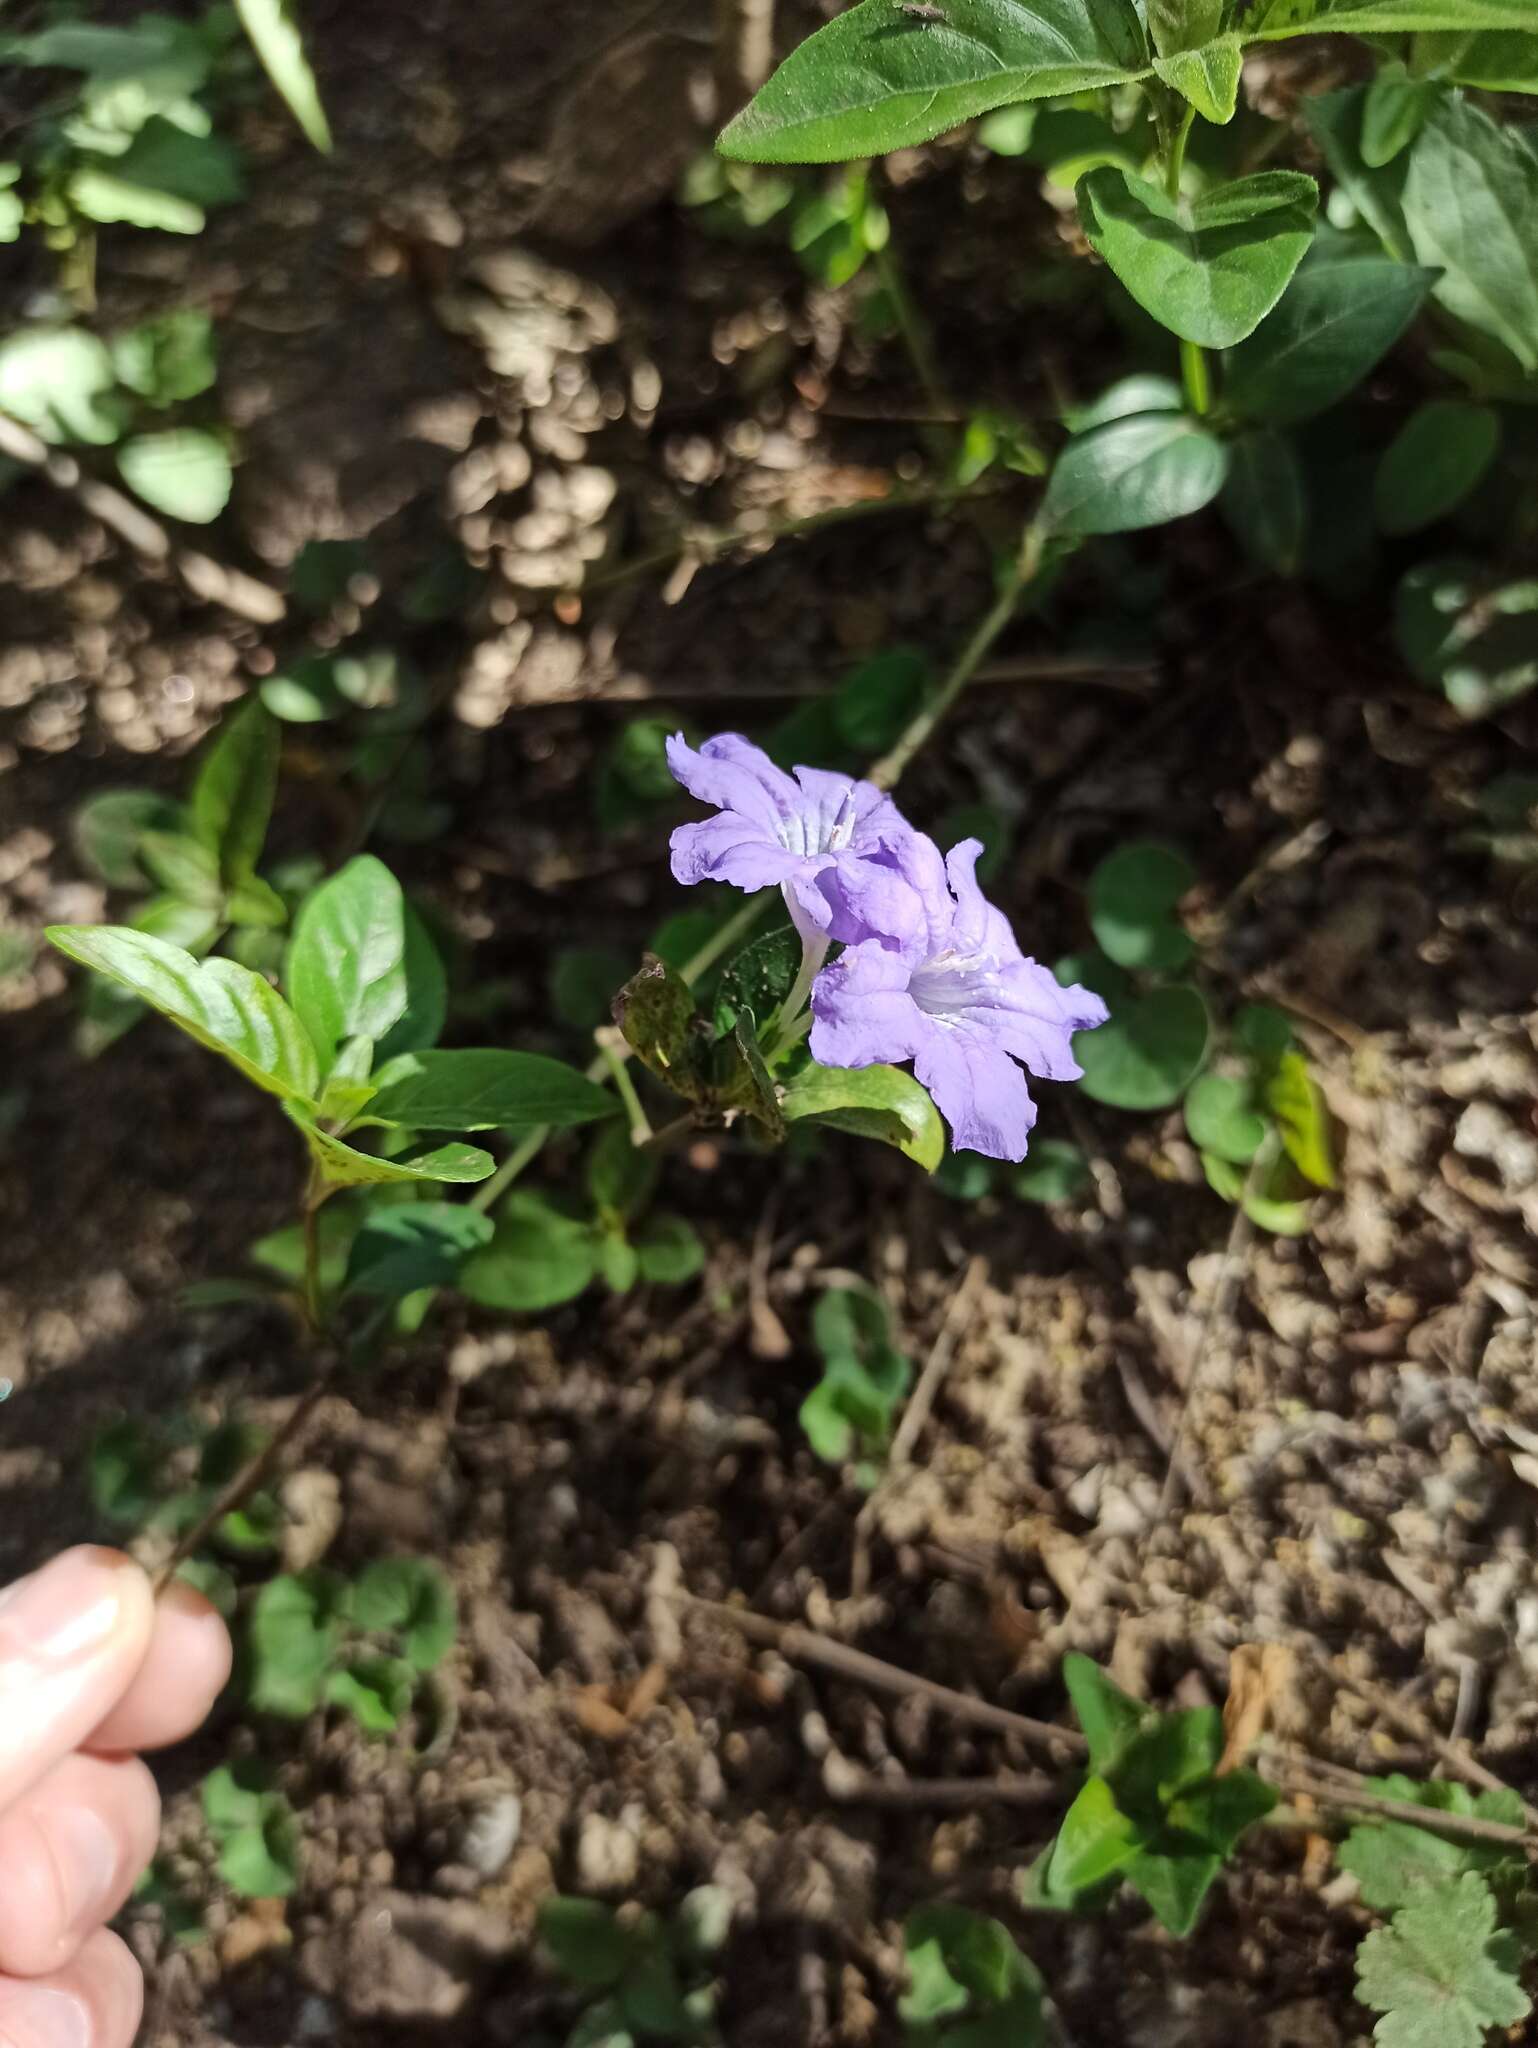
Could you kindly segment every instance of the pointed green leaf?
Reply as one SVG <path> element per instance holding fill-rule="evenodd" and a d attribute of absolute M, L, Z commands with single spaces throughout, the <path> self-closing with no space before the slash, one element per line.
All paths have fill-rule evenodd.
<path fill-rule="evenodd" d="M 406 1158 L 387 1158 L 362 1152 L 316 1126 L 306 1108 L 284 1104 L 302 1134 L 322 1179 L 336 1187 L 416 1182 L 467 1184 L 485 1180 L 495 1169 L 495 1162 L 488 1153 L 464 1143 L 453 1143 Z"/>
<path fill-rule="evenodd" d="M 1215 41 L 1154 59 L 1154 69 L 1161 80 L 1185 98 L 1206 121 L 1224 126 L 1235 114 L 1243 59 L 1242 46 L 1236 39 Z"/>
<path fill-rule="evenodd" d="M 1538 28 L 1526 32 L 1490 31 L 1476 34 L 1461 45 L 1451 66 L 1455 82 L 1488 91 L 1538 93 Z"/>
<path fill-rule="evenodd" d="M 126 927 L 54 926 L 45 935 L 70 958 L 117 982 L 213 1051 L 219 1052 L 258 1086 L 294 1104 L 312 1105 L 320 1081 L 316 1051 L 299 1018 L 264 978 L 225 959 L 199 961 L 183 949 Z"/>
<path fill-rule="evenodd" d="M 785 1093 L 782 1108 L 787 1123 L 810 1118 L 826 1125 L 895 1146 L 930 1173 L 935 1171 L 944 1155 L 944 1126 L 926 1089 L 904 1070 L 884 1065 L 855 1070 L 813 1064 L 798 1074 Z"/>
<path fill-rule="evenodd" d="M 1521 130 L 1503 127 L 1456 94 L 1443 100 L 1431 113 L 1412 150 L 1403 195 L 1405 216 L 1417 260 L 1442 268 L 1432 292 L 1454 315 L 1503 343 L 1529 373 L 1538 368 L 1538 158 Z"/>
<path fill-rule="evenodd" d="M 1054 1903 L 1069 1907 L 1082 1893 L 1091 1892 L 1111 1878 L 1121 1875 L 1138 1851 L 1143 1835 L 1130 1818 L 1120 1811 L 1105 1779 L 1094 1775 L 1087 1780 L 1065 1816 L 1051 1851 L 1044 1878 L 1045 1893 Z"/>
<path fill-rule="evenodd" d="M 691 1224 L 682 1217 L 670 1214 L 658 1214 L 648 1219 L 635 1233 L 633 1241 L 641 1279 L 650 1284 L 681 1286 L 697 1275 L 705 1264 L 705 1246 Z"/>
<path fill-rule="evenodd" d="M 1263 0 L 1244 18 L 1243 33 L 1251 39 L 1280 39 L 1302 34 L 1329 32 L 1370 35 L 1431 30 L 1519 29 L 1531 27 L 1531 0 Z"/>
<path fill-rule="evenodd" d="M 1249 339 L 1229 354 L 1225 391 L 1226 403 L 1240 416 L 1281 424 L 1304 420 L 1328 408 L 1358 385 L 1408 327 L 1433 284 L 1434 272 L 1375 256 L 1344 254 L 1316 258 L 1302 265 L 1274 312 Z"/>
<path fill-rule="evenodd" d="M 219 909 L 223 899 L 217 861 L 211 851 L 186 833 L 149 830 L 140 837 L 139 856 L 151 880 L 187 904 L 205 912 Z"/>
<path fill-rule="evenodd" d="M 1382 65 L 1367 90 L 1362 119 L 1361 146 L 1363 160 L 1368 167 L 1376 170 L 1390 163 L 1415 138 L 1437 98 L 1438 87 L 1430 80 L 1410 77 L 1403 64 L 1391 62 Z"/>
<path fill-rule="evenodd" d="M 1496 455 L 1501 437 L 1500 415 L 1493 408 L 1459 400 L 1432 400 L 1417 408 L 1384 452 L 1375 479 L 1375 508 L 1379 526 L 1388 534 L 1404 534 L 1436 521 L 1461 503 L 1485 475 Z"/>
<path fill-rule="evenodd" d="M 1185 415 L 1160 411 L 1121 418 L 1071 440 L 1055 465 L 1040 513 L 1041 522 L 1053 533 L 1075 537 L 1134 530 L 1159 525 L 1201 510 L 1219 493 L 1226 473 L 1228 454 L 1223 444 Z"/>
<path fill-rule="evenodd" d="M 1403 155 L 1378 168 L 1368 164 L 1362 150 L 1368 87 L 1362 86 L 1308 97 L 1303 106 L 1304 119 L 1331 172 L 1351 204 L 1383 244 L 1385 252 L 1399 262 L 1409 262 L 1412 251 L 1401 204 L 1406 163 Z"/>
<path fill-rule="evenodd" d="M 152 790 L 109 790 L 87 800 L 75 814 L 72 833 L 76 854 L 110 887 L 124 889 L 143 888 L 149 879 L 138 854 L 143 835 L 148 831 L 176 832 L 185 824 L 182 806 Z"/>
<path fill-rule="evenodd" d="M 1063 1678 L 1088 1746 L 1092 1770 L 1103 1775 L 1112 1769 L 1128 1744 L 1148 1726 L 1152 1711 L 1147 1704 L 1125 1693 L 1088 1656 L 1073 1651 L 1063 1661 Z"/>
<path fill-rule="evenodd" d="M 342 1041 L 361 1035 L 379 1043 L 407 1011 L 406 903 L 398 882 L 380 860 L 361 854 L 307 897 L 296 917 L 284 981 L 297 1012 L 306 1023 L 323 1063 L 328 1066 Z"/>
<path fill-rule="evenodd" d="M 557 1058 L 523 1052 L 489 1049 L 406 1053 L 375 1074 L 380 1090 L 369 1109 L 391 1122 L 428 1130 L 530 1130 L 544 1125 L 567 1128 L 617 1115 L 620 1106 L 613 1094 Z"/>
<path fill-rule="evenodd" d="M 725 155 L 753 162 L 834 162 L 880 154 L 931 138 L 975 116 L 1010 103 L 1081 91 L 1146 75 L 1151 58 L 1132 0 L 946 0 L 939 19 L 906 10 L 901 0 L 865 0 L 800 45 L 722 135 L 719 146 Z"/>
<path fill-rule="evenodd" d="M 1233 437 L 1228 475 L 1218 502 L 1218 510 L 1255 564 L 1280 575 L 1295 575 L 1301 558 L 1309 520 L 1302 470 L 1290 439 L 1275 430 L 1253 429 Z"/>
<path fill-rule="evenodd" d="M 1329 1114 L 1322 1094 L 1301 1052 L 1289 1051 L 1282 1053 L 1265 1089 L 1266 1102 L 1277 1121 L 1285 1151 L 1306 1179 L 1318 1187 L 1332 1189 L 1337 1185 Z"/>
<path fill-rule="evenodd" d="M 313 73 L 305 54 L 302 39 L 291 0 L 235 0 L 235 10 L 266 72 L 309 141 L 322 154 L 331 149 L 331 136 Z"/>
<path fill-rule="evenodd" d="M 452 1285 L 465 1258 L 492 1239 L 494 1227 L 490 1218 L 465 1205 L 427 1202 L 414 1202 L 380 1210 L 366 1220 L 353 1242 L 345 1277 L 345 1292 L 351 1295 L 393 1297 L 425 1288 Z"/>
<path fill-rule="evenodd" d="M 1125 1878 L 1150 1906 L 1163 1926 L 1172 1934 L 1182 1939 L 1193 1931 L 1208 1892 L 1222 1870 L 1222 1856 L 1205 1849 L 1182 1849 L 1170 1852 L 1147 1849 L 1131 1858 L 1124 1871 Z"/>
<path fill-rule="evenodd" d="M 281 728 L 257 698 L 248 699 L 220 728 L 195 777 L 189 806 L 193 833 L 217 860 L 220 878 L 227 889 L 236 889 L 250 882 L 266 836 L 276 789 L 281 748 Z"/>

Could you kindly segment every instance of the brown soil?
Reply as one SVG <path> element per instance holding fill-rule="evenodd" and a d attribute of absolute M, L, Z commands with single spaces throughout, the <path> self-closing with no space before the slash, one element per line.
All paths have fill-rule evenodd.
<path fill-rule="evenodd" d="M 1245 1853 L 1191 1942 L 1170 1943 L 1134 1905 L 1074 1926 L 1020 1910 L 1012 1883 L 1056 1821 L 987 1789 L 1042 1760 L 932 1708 L 792 1667 L 658 1597 L 671 1575 L 1036 1717 L 1062 1717 L 1061 1656 L 1080 1647 L 1158 1701 L 1222 1700 L 1234 1646 L 1277 1633 L 1343 1661 L 1331 1677 L 1301 1655 L 1282 1716 L 1316 1753 L 1367 1768 L 1432 1761 L 1350 1688 L 1375 1680 L 1538 1795 L 1538 1603 L 1535 1596 L 1535 898 L 1456 843 L 1465 797 L 1536 737 L 1531 713 L 1464 730 L 1405 681 L 1372 614 L 1247 579 L 1220 527 L 1204 520 L 1084 559 L 1050 607 L 1003 642 L 1003 662 L 1083 653 L 1081 679 L 980 684 L 903 788 L 917 821 L 982 794 L 1018 813 L 1019 839 L 996 891 L 1042 958 L 1082 943 L 1081 878 L 1115 840 L 1151 830 L 1187 845 L 1203 877 L 1203 972 L 1220 1006 L 1269 990 L 1290 1002 L 1344 1137 L 1341 1188 L 1307 1238 L 1236 1246 L 1176 1118 L 1128 1118 L 1049 1091 L 1039 1131 L 1081 1137 L 1097 1161 L 1097 1199 L 1080 1207 L 951 1203 L 894 1158 L 848 1144 L 814 1168 L 700 1145 L 670 1168 L 667 1195 L 711 1243 L 699 1285 L 510 1323 L 454 1310 L 384 1376 L 325 1401 L 304 1444 L 295 1510 L 337 1482 L 343 1513 L 327 1559 L 345 1569 L 395 1546 L 443 1559 L 463 1603 L 448 1735 L 425 1756 L 335 1722 L 257 1731 L 228 1718 L 164 1766 L 171 1854 L 204 1902 L 208 1941 L 181 1948 L 134 1924 L 154 1981 L 146 2043 L 528 2041 L 570 2010 L 530 1953 L 533 1907 L 552 1884 L 664 1907 L 708 1879 L 739 1899 L 722 2015 L 732 2048 L 891 2040 L 902 1914 L 941 1893 L 1000 1912 L 1043 1965 L 1074 2048 L 1365 2040 L 1349 1988 L 1360 1915 L 1328 1903 L 1292 1835 Z M 499 989 L 498 1040 L 564 1049 L 539 1016 L 549 958 L 573 933 L 634 948 L 673 902 L 662 826 L 608 839 L 589 823 L 594 760 L 631 704 L 652 697 L 716 728 L 755 723 L 895 638 L 951 652 L 987 600 L 989 521 L 894 511 L 697 571 L 618 581 L 564 623 L 550 600 L 690 520 L 795 517 L 888 488 L 923 448 L 901 353 L 865 348 L 778 246 L 709 241 L 665 196 L 694 141 L 688 95 L 709 48 L 691 9 L 614 7 L 349 9 L 307 10 L 341 148 L 318 161 L 264 108 L 244 116 L 254 196 L 193 244 L 106 238 L 100 287 L 108 320 L 188 299 L 220 312 L 221 398 L 246 454 L 216 552 L 276 581 L 303 540 L 369 535 L 388 578 L 449 536 L 492 576 L 473 625 L 426 629 L 415 649 L 440 695 L 432 761 L 451 830 L 400 859 Z M 48 956 L 1 984 L 0 1580 L 94 1526 L 81 1475 L 102 1421 L 194 1402 L 278 1418 L 303 1375 L 280 1321 L 179 1313 L 177 1286 L 236 1268 L 250 1239 L 284 1222 L 298 1166 L 283 1124 L 189 1044 L 146 1026 L 92 1065 L 70 1050 L 63 968 Z M 193 742 L 289 641 L 188 599 L 41 486 L 13 487 L 0 540 L 0 926 L 104 914 L 68 840 L 80 798 L 129 780 L 174 787 Z M 944 149 L 903 161 L 893 207 L 955 385 L 1030 410 L 1082 376 L 1101 336 L 1019 308 L 1000 250 L 1058 233 L 1012 170 Z M 848 1597 L 858 1495 L 809 1455 L 797 1426 L 815 1289 L 851 1269 L 885 1289 L 907 1349 L 924 1358 L 971 1259 L 987 1261 L 915 1466 L 883 1500 L 868 1597 Z M 246 1910 L 211 1875 L 195 1790 L 210 1762 L 257 1740 L 307 1820 L 304 1885 L 280 1916 Z M 293 749 L 279 832 L 348 841 L 324 739 Z M 853 1771 L 977 1784 L 960 1811 L 848 1790 Z M 467 1861 L 466 1827 L 520 1799 L 517 1846 L 490 1874 Z M 1160 1507 L 1170 1447 L 1196 1367 L 1184 1504 Z M 629 141 L 596 166 L 592 134 Z M 1236 1310 L 1207 1324 L 1226 1277 Z"/>

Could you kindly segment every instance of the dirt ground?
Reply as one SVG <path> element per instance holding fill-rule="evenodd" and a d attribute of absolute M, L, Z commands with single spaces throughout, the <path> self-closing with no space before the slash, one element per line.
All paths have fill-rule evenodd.
<path fill-rule="evenodd" d="M 1538 740 L 1532 709 L 1466 729 L 1402 675 L 1374 607 L 1256 580 L 1207 518 L 1085 556 L 1044 618 L 1022 619 L 902 794 L 919 824 L 981 794 L 1016 815 L 1016 846 L 995 887 L 1028 950 L 1048 959 L 1082 942 L 1082 877 L 1117 839 L 1153 832 L 1186 846 L 1202 875 L 1203 976 L 1217 1004 L 1268 993 L 1291 1006 L 1344 1138 L 1341 1188 L 1306 1239 L 1236 1243 L 1180 1126 L 1046 1090 L 1038 1133 L 1080 1138 L 1095 1160 L 1094 1199 L 1050 1208 L 949 1201 L 897 1158 L 850 1142 L 817 1169 L 699 1144 L 670 1167 L 666 1196 L 709 1240 L 707 1274 L 687 1291 L 581 1301 L 538 1322 L 450 1310 L 385 1374 L 321 1405 L 287 1495 L 301 1535 L 339 1487 L 338 1566 L 404 1546 L 443 1560 L 463 1603 L 447 1733 L 424 1754 L 319 1719 L 299 1729 L 220 1726 L 164 1764 L 169 1845 L 203 1900 L 208 1941 L 178 1947 L 145 1915 L 132 1934 L 152 1973 L 146 2044 L 528 2042 L 570 2009 L 530 1954 L 534 1906 L 552 1886 L 663 1906 L 708 1880 L 737 1899 L 722 2015 L 732 2048 L 890 2041 L 904 1912 L 941 1893 L 1001 1914 L 1043 1966 L 1073 2048 L 1324 2048 L 1369 2036 L 1350 1989 L 1361 1915 L 1331 1902 L 1293 1834 L 1247 1849 L 1189 1943 L 1171 1943 L 1135 1903 L 1080 1925 L 1022 1911 L 1012 1882 L 1056 1824 L 1053 1783 L 1012 1739 L 779 1659 L 662 1597 L 733 1598 L 1024 1714 L 1064 1719 L 1060 1659 L 1080 1647 L 1157 1701 L 1221 1701 L 1235 1645 L 1281 1636 L 1298 1650 L 1289 1711 L 1313 1752 L 1362 1768 L 1431 1768 L 1432 1751 L 1372 1704 L 1375 1685 L 1538 1796 L 1538 1307 L 1538 894 L 1458 841 L 1469 794 Z M 276 582 L 304 540 L 369 536 L 387 580 L 447 537 L 489 578 L 470 622 L 420 629 L 413 649 L 440 694 L 432 760 L 450 831 L 400 858 L 500 992 L 496 1041 L 566 1050 L 540 1017 L 550 955 L 573 934 L 635 949 L 670 906 L 663 825 L 612 839 L 590 825 L 593 762 L 628 710 L 651 698 L 716 729 L 762 723 L 894 639 L 951 653 L 987 601 L 986 519 L 898 509 L 697 569 L 617 579 L 575 613 L 559 592 L 654 550 L 679 520 L 793 519 L 890 490 L 922 456 L 922 406 L 900 351 L 866 346 L 779 245 L 710 241 L 667 196 L 701 134 L 704 9 L 314 5 L 306 10 L 340 148 L 316 159 L 265 105 L 243 117 L 253 197 L 196 240 L 104 239 L 100 291 L 109 321 L 188 301 L 219 313 L 222 402 L 245 453 L 220 549 Z M 281 1321 L 177 1311 L 178 1285 L 235 1269 L 249 1240 L 286 1220 L 298 1164 L 283 1123 L 187 1042 L 147 1026 L 91 1065 L 72 1052 L 59 963 L 0 981 L 0 1580 L 67 1540 L 96 1535 L 82 1473 L 102 1422 L 191 1400 L 277 1418 L 303 1382 Z M 134 780 L 173 788 L 200 734 L 290 644 L 153 574 L 43 485 L 6 494 L 0 548 L 0 926 L 105 914 L 70 845 L 69 815 L 88 792 Z M 997 250 L 1054 243 L 1060 222 L 1015 169 L 951 146 L 899 160 L 891 206 L 954 383 L 1029 412 L 1094 375 L 1095 317 L 1030 307 Z M 815 1290 L 851 1270 L 879 1283 L 919 1361 L 950 1317 L 957 1346 L 914 1466 L 883 1498 L 866 1595 L 849 1590 L 860 1496 L 812 1458 L 797 1427 Z M 212 1878 L 196 1815 L 200 1775 L 257 1738 L 307 1824 L 303 1886 L 282 1912 L 243 1909 Z M 292 750 L 278 833 L 344 840 L 321 742 Z M 1189 1395 L 1184 1495 L 1164 1482 Z M 1074 657 L 1079 674 L 1031 679 L 1041 657 Z M 932 1804 L 908 1779 L 971 1781 Z"/>

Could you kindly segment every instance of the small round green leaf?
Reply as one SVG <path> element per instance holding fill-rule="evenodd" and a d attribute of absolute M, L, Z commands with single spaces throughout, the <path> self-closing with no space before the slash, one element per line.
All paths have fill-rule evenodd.
<path fill-rule="evenodd" d="M 1163 972 L 1182 966 L 1194 950 L 1194 942 L 1175 918 L 1175 906 L 1196 881 L 1195 869 L 1179 850 L 1155 841 L 1139 841 L 1120 846 L 1099 863 L 1089 882 L 1089 921 L 1100 948 L 1115 964 L 1128 969 Z"/>
<path fill-rule="evenodd" d="M 1227 472 L 1227 447 L 1187 416 L 1162 411 L 1121 418 L 1070 441 L 1053 470 L 1040 515 L 1046 529 L 1066 538 L 1129 531 L 1163 524 L 1201 510 L 1217 496 Z"/>
<path fill-rule="evenodd" d="M 1247 1077 L 1203 1073 L 1193 1083 L 1185 1096 L 1184 1113 L 1188 1131 L 1194 1145 L 1236 1165 L 1247 1165 L 1264 1142 L 1267 1128 L 1264 1118 L 1255 1111 L 1253 1087 Z"/>
<path fill-rule="evenodd" d="M 1032 1139 L 1025 1162 L 1014 1171 L 1009 1180 L 1011 1191 L 1020 1199 L 1046 1204 L 1071 1200 L 1083 1193 L 1091 1184 L 1091 1175 L 1084 1153 L 1075 1143 L 1047 1138 Z"/>
<path fill-rule="evenodd" d="M 186 523 L 205 524 L 217 518 L 228 502 L 234 478 L 226 447 L 218 437 L 202 429 L 180 428 L 131 437 L 118 449 L 117 460 L 121 475 L 135 493 L 156 510 Z"/>
<path fill-rule="evenodd" d="M 490 1308 L 530 1312 L 557 1306 L 580 1295 L 595 1277 L 597 1265 L 596 1236 L 590 1219 L 528 1190 L 514 1188 L 500 1208 L 493 1242 L 467 1260 L 459 1276 L 459 1289 L 473 1301 Z"/>
<path fill-rule="evenodd" d="M 1129 1111 L 1163 1108 L 1179 1098 L 1206 1058 L 1210 1019 L 1199 991 L 1185 984 L 1154 989 L 1118 1009 L 1104 1026 L 1074 1035 L 1074 1052 L 1085 1072 L 1079 1086 L 1094 1100 Z"/>
<path fill-rule="evenodd" d="M 1455 508 L 1475 488 L 1494 460 L 1501 438 L 1501 421 L 1494 408 L 1458 400 L 1435 400 L 1418 408 L 1383 453 L 1376 475 L 1374 499 L 1377 522 L 1384 533 L 1403 534 L 1434 522 Z"/>

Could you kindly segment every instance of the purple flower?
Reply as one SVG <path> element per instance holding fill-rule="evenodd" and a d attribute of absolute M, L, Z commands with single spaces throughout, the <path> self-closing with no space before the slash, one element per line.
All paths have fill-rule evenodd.
<path fill-rule="evenodd" d="M 982 846 L 976 839 L 960 842 L 943 861 L 933 843 L 916 835 L 905 866 L 927 910 L 924 936 L 898 950 L 867 942 L 852 946 L 821 972 L 813 986 L 810 1051 L 822 1064 L 857 1067 L 912 1058 L 915 1072 L 947 1119 L 957 1146 L 1013 1162 L 1024 1159 L 1036 1112 L 1022 1069 L 1050 1080 L 1075 1080 L 1082 1071 L 1072 1055 L 1071 1034 L 1107 1021 L 1103 1000 L 1083 986 L 1061 987 L 1047 969 L 1022 955 L 1004 916 L 983 898 L 973 871 Z"/>
<path fill-rule="evenodd" d="M 922 924 L 922 905 L 899 868 L 916 835 L 891 800 L 870 783 L 806 766 L 787 774 L 740 734 L 724 734 L 707 740 L 697 752 L 678 734 L 666 743 L 671 774 L 695 797 L 717 809 L 716 817 L 678 827 L 671 838 L 672 873 L 685 886 L 711 879 L 750 892 L 779 885 L 802 939 L 893 945 L 914 939 Z"/>

